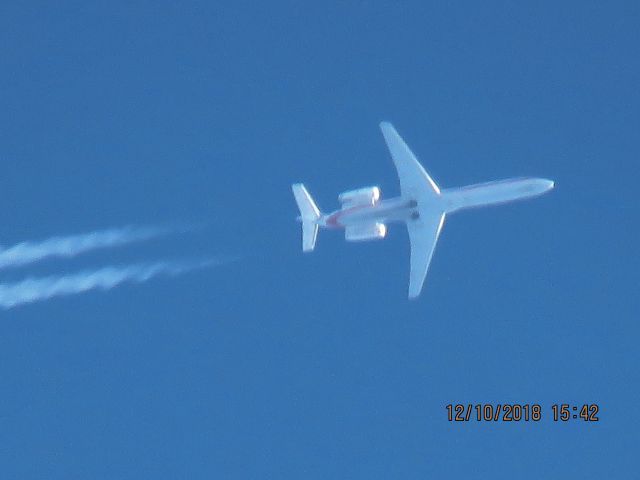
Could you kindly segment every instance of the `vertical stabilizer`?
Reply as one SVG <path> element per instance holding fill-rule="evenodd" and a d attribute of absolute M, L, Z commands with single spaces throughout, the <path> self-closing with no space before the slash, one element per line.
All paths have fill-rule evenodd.
<path fill-rule="evenodd" d="M 292 190 L 295 197 L 300 214 L 299 218 L 302 223 L 302 246 L 304 252 L 309 252 L 314 250 L 318 229 L 318 224 L 317 222 L 321 215 L 319 210 L 315 203 L 303 184 L 292 184 Z"/>

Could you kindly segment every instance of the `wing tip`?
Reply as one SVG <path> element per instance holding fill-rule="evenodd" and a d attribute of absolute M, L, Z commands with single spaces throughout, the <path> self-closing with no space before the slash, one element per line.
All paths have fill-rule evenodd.
<path fill-rule="evenodd" d="M 424 282 L 424 281 L 423 281 L 418 288 L 416 285 L 409 284 L 408 298 L 410 300 L 417 300 L 420 296 L 423 290 Z"/>
<path fill-rule="evenodd" d="M 384 131 L 387 130 L 394 130 L 394 128 L 391 122 L 387 121 L 381 121 L 379 124 L 380 129 Z"/>

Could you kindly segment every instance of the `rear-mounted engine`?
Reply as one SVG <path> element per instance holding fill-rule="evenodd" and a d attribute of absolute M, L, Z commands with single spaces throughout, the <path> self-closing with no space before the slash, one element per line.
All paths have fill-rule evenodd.
<path fill-rule="evenodd" d="M 350 226 L 345 229 L 345 239 L 348 241 L 365 241 L 385 238 L 386 232 L 386 226 L 381 223 L 376 223 L 367 225 Z"/>
<path fill-rule="evenodd" d="M 357 205 L 374 205 L 381 199 L 381 192 L 378 186 L 368 187 L 344 192 L 339 195 L 339 200 L 341 204 L 350 206 Z"/>

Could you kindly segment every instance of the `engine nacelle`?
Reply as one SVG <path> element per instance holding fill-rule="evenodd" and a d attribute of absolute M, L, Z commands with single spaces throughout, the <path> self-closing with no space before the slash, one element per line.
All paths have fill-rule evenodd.
<path fill-rule="evenodd" d="M 339 195 L 339 200 L 341 204 L 358 205 L 374 205 L 380 200 L 381 194 L 379 187 L 375 186 L 373 187 L 368 187 L 344 192 Z"/>
<path fill-rule="evenodd" d="M 386 225 L 378 223 L 366 225 L 350 226 L 345 229 L 345 240 L 354 242 L 380 239 L 384 238 L 386 234 Z"/>

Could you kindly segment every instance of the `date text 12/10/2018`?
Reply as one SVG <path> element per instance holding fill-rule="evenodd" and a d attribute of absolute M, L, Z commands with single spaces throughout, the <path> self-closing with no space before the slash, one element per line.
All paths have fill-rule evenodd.
<path fill-rule="evenodd" d="M 467 422 L 471 421 L 484 422 L 539 422 L 544 416 L 543 408 L 538 404 L 447 404 L 446 408 L 448 422 Z M 553 404 L 550 409 L 551 417 L 554 422 L 568 422 L 574 420 L 581 420 L 585 422 L 599 422 L 598 414 L 600 409 L 597 404 Z"/>

